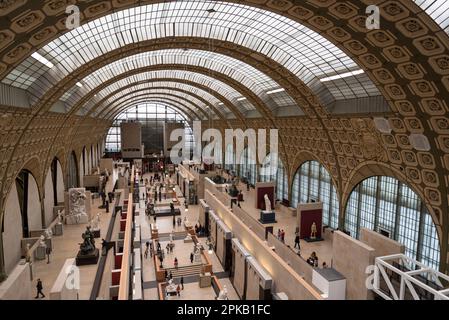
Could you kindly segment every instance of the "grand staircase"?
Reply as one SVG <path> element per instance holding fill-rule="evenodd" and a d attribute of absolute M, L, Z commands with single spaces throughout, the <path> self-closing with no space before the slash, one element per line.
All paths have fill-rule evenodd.
<path fill-rule="evenodd" d="M 166 268 L 167 272 L 169 273 L 171 272 L 174 278 L 191 276 L 194 275 L 199 275 L 201 272 L 202 268 L 202 264 L 192 264 L 192 265 L 175 268 Z"/>

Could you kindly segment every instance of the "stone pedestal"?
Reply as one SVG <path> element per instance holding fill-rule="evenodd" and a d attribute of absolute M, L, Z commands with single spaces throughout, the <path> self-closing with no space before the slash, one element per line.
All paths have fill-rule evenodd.
<path fill-rule="evenodd" d="M 97 264 L 99 257 L 99 251 L 100 250 L 96 249 L 91 253 L 86 255 L 82 255 L 81 252 L 78 252 L 78 254 L 76 258 L 76 266 L 80 266 L 87 265 Z"/>
<path fill-rule="evenodd" d="M 211 285 L 211 275 L 210 273 L 206 273 L 206 274 L 203 275 L 202 273 L 200 276 L 199 283 L 199 287 L 201 288 L 210 287 Z"/>
<path fill-rule="evenodd" d="M 196 253 L 194 256 L 194 261 L 200 263 L 202 262 L 201 253 Z"/>
<path fill-rule="evenodd" d="M 79 224 L 87 224 L 89 220 L 87 215 L 82 215 L 78 217 L 74 216 L 66 216 L 65 221 L 66 219 L 66 224 L 70 225 Z"/>
<path fill-rule="evenodd" d="M 34 255 L 36 260 L 45 260 L 46 256 L 46 247 L 42 246 L 38 246 L 35 251 L 35 255 Z"/>
<path fill-rule="evenodd" d="M 62 236 L 63 234 L 63 224 L 59 224 L 59 223 L 55 225 L 54 230 L 54 235 L 57 236 Z"/>
<path fill-rule="evenodd" d="M 259 221 L 263 224 L 277 223 L 276 222 L 276 215 L 274 211 L 261 211 L 260 213 L 260 217 Z"/>

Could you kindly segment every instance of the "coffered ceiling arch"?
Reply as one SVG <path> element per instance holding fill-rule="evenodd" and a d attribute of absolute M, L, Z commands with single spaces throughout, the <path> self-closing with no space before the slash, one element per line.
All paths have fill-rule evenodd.
<path fill-rule="evenodd" d="M 206 104 L 206 106 L 213 106 L 218 111 L 218 104 L 221 103 L 219 114 L 226 112 L 233 114 L 239 120 L 243 121 L 243 115 L 228 99 L 217 92 L 211 90 L 205 85 L 185 79 L 173 78 L 144 77 L 140 79 L 130 77 L 133 81 L 128 82 L 122 80 L 126 80 L 129 76 L 125 74 L 112 79 L 111 78 L 110 84 L 115 84 L 105 97 L 109 97 L 93 105 L 89 110 L 93 114 L 98 117 L 103 117 L 107 111 L 108 105 L 113 102 L 110 97 L 119 98 L 121 93 L 126 90 L 130 91 L 133 86 L 145 84 L 160 87 L 167 86 L 167 89 L 177 88 L 199 96 L 204 100 L 208 100 L 214 102 Z M 83 100 L 73 107 L 75 108 L 81 104 Z M 105 85 L 102 89 L 109 87 Z"/>
<path fill-rule="evenodd" d="M 111 78 L 101 83 L 94 88 L 89 88 L 86 94 L 74 92 L 71 97 L 71 102 L 69 105 L 71 112 L 76 112 L 79 110 L 74 106 L 80 101 L 88 101 L 89 97 L 96 96 L 100 98 L 116 87 L 120 87 L 128 83 L 142 79 L 163 78 L 184 79 L 188 81 L 198 83 L 203 87 L 207 87 L 207 91 L 214 91 L 224 97 L 233 104 L 234 108 L 243 113 L 257 110 L 262 115 L 266 117 L 273 118 L 272 113 L 262 100 L 249 89 L 244 86 L 230 77 L 208 69 L 196 66 L 180 65 L 170 64 L 172 65 L 152 65 L 140 68 L 136 68 L 125 72 L 111 75 Z M 244 98 L 245 104 L 239 101 Z"/>
<path fill-rule="evenodd" d="M 130 100 L 124 101 L 121 105 L 121 109 L 117 113 L 115 118 L 114 116 L 114 120 L 123 112 L 130 110 L 141 104 L 147 104 L 153 103 L 158 104 L 162 106 L 170 108 L 179 113 L 180 117 L 184 118 L 188 122 L 194 121 L 194 117 L 184 109 L 184 105 L 183 105 L 177 101 L 169 99 L 165 97 L 149 97 L 145 96 L 139 97 L 136 96 L 129 99 Z"/>
<path fill-rule="evenodd" d="M 197 108 L 205 115 L 208 113 L 201 107 L 208 106 L 218 118 L 226 123 L 228 123 L 224 115 L 204 98 L 188 90 L 183 89 L 176 86 L 176 82 L 166 82 L 163 87 L 158 87 L 156 80 L 152 82 L 148 81 L 141 81 L 130 84 L 111 93 L 100 101 L 88 112 L 86 116 L 90 116 L 93 109 L 97 109 L 97 115 L 100 115 L 101 112 L 106 111 L 106 107 L 99 108 L 100 105 L 104 103 L 107 99 L 111 99 L 114 101 L 120 98 L 125 91 L 129 93 L 150 92 L 153 90 L 157 90 L 160 92 L 164 92 L 165 95 L 170 95 L 195 103 Z"/>
<path fill-rule="evenodd" d="M 124 96 L 119 100 L 114 103 L 114 107 L 111 106 L 111 109 L 116 109 L 117 105 L 121 105 L 125 103 L 129 103 L 133 98 L 146 99 L 157 99 L 166 103 L 170 103 L 175 105 L 179 108 L 181 108 L 184 113 L 188 114 L 191 120 L 203 120 L 207 119 L 208 115 L 203 113 L 199 114 L 197 108 L 189 101 L 185 99 L 172 94 L 154 91 L 145 92 L 138 94 L 134 91 Z M 112 118 L 114 118 L 118 115 L 113 113 Z"/>

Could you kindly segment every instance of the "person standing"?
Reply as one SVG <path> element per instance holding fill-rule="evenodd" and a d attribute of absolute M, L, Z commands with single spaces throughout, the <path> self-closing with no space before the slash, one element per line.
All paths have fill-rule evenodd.
<path fill-rule="evenodd" d="M 182 276 L 180 281 L 182 290 L 184 290 L 184 280 L 183 276 Z"/>
<path fill-rule="evenodd" d="M 178 283 L 177 289 L 176 289 L 178 297 L 180 297 L 180 293 L 181 289 L 180 285 Z"/>
<path fill-rule="evenodd" d="M 37 294 L 35 298 L 36 299 L 38 299 L 40 294 L 43 297 L 41 298 L 45 298 L 45 296 L 42 291 L 43 289 L 43 287 L 41 279 L 40 278 L 37 280 L 37 284 L 36 286 L 37 290 Z"/>
<path fill-rule="evenodd" d="M 194 259 L 194 254 L 192 253 L 190 253 L 190 260 L 192 264 Z"/>
<path fill-rule="evenodd" d="M 178 266 L 178 260 L 175 256 L 174 262 L 174 266 L 177 270 Z"/>
<path fill-rule="evenodd" d="M 295 235 L 295 243 L 294 248 L 298 247 L 298 250 L 300 250 L 300 237 L 298 232 L 296 232 Z"/>

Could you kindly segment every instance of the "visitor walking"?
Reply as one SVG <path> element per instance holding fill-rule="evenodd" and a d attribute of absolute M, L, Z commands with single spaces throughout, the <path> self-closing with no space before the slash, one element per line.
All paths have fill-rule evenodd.
<path fill-rule="evenodd" d="M 300 237 L 298 232 L 296 232 L 295 235 L 295 243 L 294 248 L 298 247 L 299 250 L 300 248 Z"/>
<path fill-rule="evenodd" d="M 180 293 L 181 289 L 180 285 L 178 283 L 177 289 L 176 289 L 178 297 L 180 297 Z"/>
<path fill-rule="evenodd" d="M 183 276 L 182 276 L 180 281 L 182 289 L 183 291 L 184 289 L 184 280 Z"/>
<path fill-rule="evenodd" d="M 36 286 L 37 290 L 37 294 L 35 298 L 36 299 L 38 299 L 40 294 L 43 297 L 41 298 L 45 298 L 45 296 L 42 291 L 43 289 L 43 285 L 41 280 L 40 277 L 37 281 L 37 285 Z"/>
<path fill-rule="evenodd" d="M 190 253 L 190 260 L 192 264 L 194 259 L 194 254 L 192 253 Z"/>
<path fill-rule="evenodd" d="M 174 262 L 174 266 L 177 270 L 178 266 L 178 260 L 175 256 Z"/>

